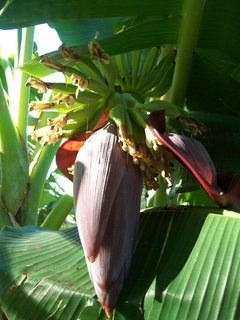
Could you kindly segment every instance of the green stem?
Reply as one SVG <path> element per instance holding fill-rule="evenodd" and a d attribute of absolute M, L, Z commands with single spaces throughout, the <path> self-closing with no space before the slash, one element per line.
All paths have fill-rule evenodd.
<path fill-rule="evenodd" d="M 160 62 L 170 51 L 174 50 L 173 45 L 162 45 L 161 47 L 161 51 L 159 59 Z"/>
<path fill-rule="evenodd" d="M 41 153 L 38 159 L 37 163 L 34 167 L 31 173 L 30 180 L 30 185 L 28 194 L 24 202 L 22 209 L 21 221 L 21 225 L 37 225 L 37 217 L 38 209 L 42 193 L 48 172 L 51 164 L 58 148 L 60 144 L 60 140 L 54 145 L 50 145 L 42 148 Z"/>
<path fill-rule="evenodd" d="M 15 68 L 17 68 L 19 66 L 20 52 L 22 40 L 22 28 L 18 28 L 20 29 L 17 29 L 17 45 L 15 57 L 14 62 Z"/>
<path fill-rule="evenodd" d="M 18 91 L 17 94 L 17 104 L 16 102 L 17 110 L 17 118 L 16 122 L 20 133 L 24 140 L 26 141 L 26 137 L 27 119 L 28 115 L 29 93 L 29 87 L 26 87 L 25 84 L 28 80 L 29 76 L 19 70 L 16 70 L 16 80 L 15 84 Z M 32 58 L 33 47 L 34 27 L 23 28 L 22 35 L 22 41 L 21 45 L 19 61 L 19 65 L 21 65 L 28 61 Z"/>
<path fill-rule="evenodd" d="M 167 186 L 168 186 L 166 181 L 165 181 L 161 175 L 159 175 L 158 179 L 159 187 L 156 191 L 154 197 L 154 204 L 153 202 L 154 207 L 165 206 L 167 205 L 168 201 L 166 192 Z"/>
<path fill-rule="evenodd" d="M 48 215 L 47 217 L 41 225 L 42 229 L 43 228 L 54 230 L 58 230 L 61 226 L 65 220 L 69 213 L 73 207 L 73 199 L 74 198 L 69 195 L 63 195 L 56 205 L 51 211 Z"/>
<path fill-rule="evenodd" d="M 4 204 L 7 209 L 11 214 L 15 215 L 26 195 L 29 181 L 28 166 L 28 161 L 26 153 L 18 132 L 11 118 L 9 110 L 0 81 L 0 145 L 1 167 L 1 180 L 2 184 L 1 193 L 1 198 Z"/>
<path fill-rule="evenodd" d="M 196 44 L 203 11 L 205 0 L 184 0 L 182 19 L 180 27 L 178 40 L 176 64 L 174 73 L 172 86 L 170 100 L 173 103 L 180 106 L 183 106 L 186 93 L 191 66 L 193 51 Z"/>

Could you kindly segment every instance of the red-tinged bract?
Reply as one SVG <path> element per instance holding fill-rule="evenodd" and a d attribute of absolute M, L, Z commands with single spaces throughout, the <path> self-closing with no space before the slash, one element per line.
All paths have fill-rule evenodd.
<path fill-rule="evenodd" d="M 93 130 L 82 133 L 78 135 L 73 136 L 72 138 L 62 143 L 56 154 L 56 162 L 59 169 L 66 177 L 72 181 L 73 181 L 73 176 L 70 171 L 70 170 L 74 164 L 79 150 L 85 142 L 88 137 L 92 134 L 107 121 L 108 116 L 109 112 L 107 109 L 102 115 Z"/>
<path fill-rule="evenodd" d="M 106 313 L 110 315 L 117 301 L 125 279 L 129 271 L 132 254 L 134 247 L 139 216 L 140 206 L 140 200 L 142 188 L 142 182 L 138 166 L 134 165 L 130 156 L 123 152 L 119 144 L 115 125 L 110 124 L 99 130 L 89 137 L 79 152 L 76 160 L 74 174 L 74 193 L 77 224 L 82 245 L 84 249 L 90 276 L 97 295 Z"/>
<path fill-rule="evenodd" d="M 214 202 L 219 206 L 235 210 L 240 210 L 240 179 L 236 174 L 227 172 L 217 174 L 213 163 L 208 153 L 202 144 L 196 140 L 185 136 L 172 133 L 168 134 L 164 133 L 165 129 L 165 115 L 164 110 L 150 113 L 149 120 L 149 124 L 154 136 L 158 139 L 160 143 L 165 145 L 175 156 L 193 175 L 198 181 Z M 220 187 L 222 191 L 217 190 Z"/>

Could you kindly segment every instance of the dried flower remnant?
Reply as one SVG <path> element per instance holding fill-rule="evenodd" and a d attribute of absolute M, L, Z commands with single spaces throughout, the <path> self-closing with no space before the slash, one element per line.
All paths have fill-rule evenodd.
<path fill-rule="evenodd" d="M 57 102 L 58 106 L 60 104 L 65 104 L 69 109 L 74 104 L 76 100 L 74 96 L 72 95 L 68 95 L 60 93 L 59 93 L 53 97 L 53 100 Z"/>
<path fill-rule="evenodd" d="M 70 79 L 73 84 L 73 85 L 77 86 L 78 90 L 77 88 L 76 96 L 77 96 L 79 91 L 83 91 L 88 88 L 89 84 L 89 80 L 88 79 L 81 76 L 75 73 L 73 73 L 71 77 L 70 78 Z"/>
<path fill-rule="evenodd" d="M 52 119 L 49 118 L 47 121 L 48 121 L 48 125 L 51 126 L 52 130 L 57 129 L 62 129 L 66 124 L 68 119 L 68 115 L 66 114 L 62 114 L 57 117 Z"/>
<path fill-rule="evenodd" d="M 99 43 L 98 44 L 97 38 L 99 34 L 98 31 L 95 35 L 94 39 L 93 39 L 88 43 L 88 47 L 91 57 L 105 64 L 109 64 L 109 56 L 104 50 Z"/>
<path fill-rule="evenodd" d="M 42 146 L 45 146 L 51 144 L 55 144 L 58 140 L 62 138 L 62 134 L 61 130 L 56 129 L 52 129 L 52 127 L 51 126 L 47 126 L 36 130 L 32 133 L 32 139 L 39 142 Z"/>
<path fill-rule="evenodd" d="M 64 43 L 59 47 L 58 51 L 59 49 L 59 51 L 66 61 L 77 61 L 78 59 L 78 54 L 74 53 L 74 52 L 71 48 L 67 47 L 68 46 Z"/>
<path fill-rule="evenodd" d="M 56 63 L 58 62 L 52 60 L 45 56 L 41 58 L 39 62 L 47 67 L 47 68 L 57 71 L 64 73 L 65 71 L 65 67 L 59 63 Z"/>
<path fill-rule="evenodd" d="M 128 157 L 128 161 L 132 161 L 134 165 L 138 165 L 141 172 L 142 178 L 147 190 L 159 188 L 157 176 L 159 171 L 156 166 L 153 158 L 150 154 L 145 145 L 141 144 L 140 145 L 136 144 L 133 137 L 128 135 L 127 131 L 124 124 L 118 124 L 118 135 L 119 141 L 124 152 L 127 152 L 130 156 Z"/>
<path fill-rule="evenodd" d="M 199 122 L 195 119 L 191 117 L 187 117 L 179 116 L 177 119 L 181 124 L 184 130 L 194 136 L 199 135 L 197 134 L 201 135 L 209 131 L 209 130 L 204 123 L 200 122 Z"/>
<path fill-rule="evenodd" d="M 62 128 L 66 125 L 68 117 L 67 114 L 61 114 L 61 115 L 53 119 L 48 119 L 48 126 L 35 130 L 32 135 L 32 139 L 41 143 L 43 146 L 51 144 L 55 144 L 58 140 L 62 138 L 63 136 Z"/>
<path fill-rule="evenodd" d="M 55 106 L 54 102 L 51 102 L 47 101 L 49 102 L 39 101 L 32 101 L 29 105 L 29 111 L 38 110 L 44 110 L 53 108 Z"/>
<path fill-rule="evenodd" d="M 72 165 L 71 167 L 67 168 L 70 175 L 74 176 L 74 167 L 76 166 Z"/>
<path fill-rule="evenodd" d="M 48 89 L 52 89 L 52 86 L 39 79 L 35 78 L 29 78 L 25 85 L 28 86 L 30 86 L 38 90 L 39 93 L 45 93 Z"/>

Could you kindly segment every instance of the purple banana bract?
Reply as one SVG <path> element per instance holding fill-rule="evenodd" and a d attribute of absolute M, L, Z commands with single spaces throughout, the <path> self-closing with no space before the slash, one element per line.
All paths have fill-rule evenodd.
<path fill-rule="evenodd" d="M 78 153 L 75 165 L 74 174 L 74 194 L 77 224 L 81 241 L 85 254 L 90 277 L 99 300 L 107 314 L 110 315 L 118 299 L 125 279 L 129 270 L 134 247 L 139 216 L 140 208 L 140 200 L 142 188 L 142 181 L 138 166 L 134 165 L 131 158 L 124 153 L 118 141 L 117 130 L 114 124 L 109 124 L 89 137 Z"/>
<path fill-rule="evenodd" d="M 164 109 L 160 111 L 154 112 L 149 115 L 149 124 L 152 131 L 156 138 L 170 150 L 175 156 L 190 172 L 198 181 L 203 188 L 217 205 L 234 210 L 240 210 L 240 179 L 235 173 L 227 172 L 217 174 L 213 163 L 208 153 L 202 144 L 198 141 L 189 137 L 173 133 L 165 134 L 165 114 Z M 222 191 L 218 191 L 220 187 Z"/>

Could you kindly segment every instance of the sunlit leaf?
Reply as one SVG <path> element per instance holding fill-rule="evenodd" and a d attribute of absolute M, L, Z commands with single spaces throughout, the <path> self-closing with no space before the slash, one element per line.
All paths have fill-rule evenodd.
<path fill-rule="evenodd" d="M 132 16 L 141 15 L 159 15 L 163 14 L 168 15 L 173 13 L 178 15 L 181 11 L 182 0 L 175 0 L 173 3 L 166 0 L 161 1 L 155 0 L 144 0 L 140 2 L 137 0 L 128 0 L 127 2 L 123 2 L 115 0 L 111 1 L 107 0 L 98 1 L 92 0 L 77 2 L 74 0 L 69 0 L 67 3 L 63 0 L 50 0 L 44 1 L 44 5 L 40 2 L 36 0 L 32 0 L 30 5 L 26 2 L 19 0 L 9 1 L 5 8 L 2 2 L 0 6 L 4 8 L 1 14 L 0 23 L 0 28 L 17 28 L 47 22 L 59 22 L 59 20 L 71 20 L 96 18 Z"/>
<path fill-rule="evenodd" d="M 177 208 L 147 210 L 141 216 L 136 248 L 129 276 L 126 282 L 115 313 L 112 319 L 131 320 L 141 318 L 141 301 L 152 282 L 156 278 L 155 286 L 149 290 L 145 299 L 145 319 L 166 319 L 197 320 L 201 314 L 202 319 L 226 319 L 233 320 L 237 318 L 237 300 L 239 296 L 240 278 L 239 270 L 240 256 L 240 219 L 237 213 L 210 208 L 190 207 L 179 207 Z M 93 300 L 94 292 L 88 276 L 82 249 L 80 245 L 76 228 L 56 232 L 34 227 L 17 228 L 7 228 L 0 233 L 0 302 L 4 313 L 10 320 L 29 319 L 41 320 L 54 315 L 54 319 L 82 319 L 80 314 L 86 319 L 106 319 L 102 313 L 98 302 Z"/>

